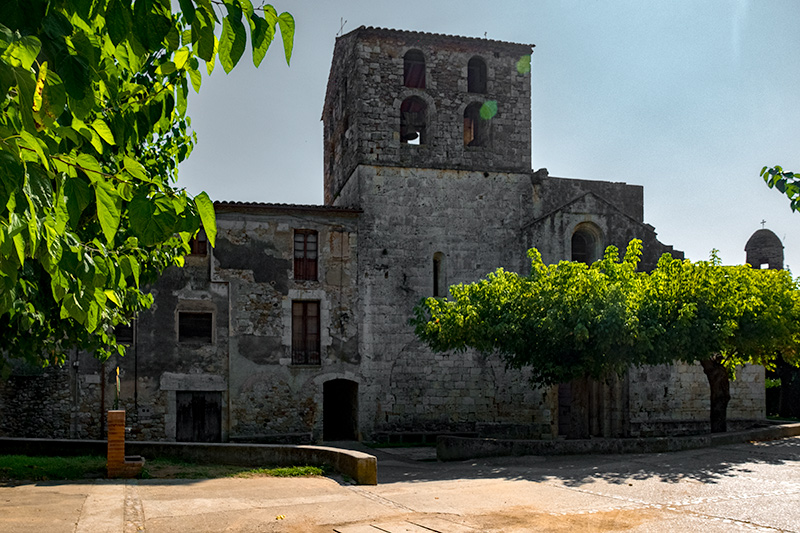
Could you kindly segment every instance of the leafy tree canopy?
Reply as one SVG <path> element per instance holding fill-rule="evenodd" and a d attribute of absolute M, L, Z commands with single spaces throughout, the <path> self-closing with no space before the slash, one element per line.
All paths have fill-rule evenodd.
<path fill-rule="evenodd" d="M 565 261 L 546 267 L 535 249 L 528 252 L 532 260 L 531 274 L 526 277 L 500 269 L 479 282 L 451 287 L 452 299 L 426 298 L 415 307 L 412 322 L 417 336 L 436 351 L 475 349 L 487 354 L 498 353 L 510 367 L 529 367 L 532 381 L 538 385 L 552 385 L 586 377 L 601 378 L 612 372 L 621 373 L 632 366 L 660 364 L 682 361 L 689 363 L 700 362 L 710 382 L 712 402 L 712 430 L 723 431 L 729 394 L 728 384 L 737 366 L 748 363 L 772 367 L 778 357 L 797 365 L 800 360 L 800 289 L 787 271 L 756 270 L 746 266 L 722 266 L 714 254 L 711 261 L 677 260 L 665 253 L 652 273 L 635 271 L 641 252 L 641 242 L 632 240 L 622 262 L 613 246 L 608 248 L 603 259 L 591 265 Z"/>
<path fill-rule="evenodd" d="M 532 382 L 542 385 L 551 385 L 582 377 L 600 377 L 609 372 L 621 372 L 637 360 L 636 354 L 647 348 L 648 337 L 640 334 L 637 312 L 640 304 L 642 276 L 635 271 L 641 255 L 641 241 L 632 241 L 622 262 L 615 247 L 608 247 L 603 258 L 590 266 L 583 263 L 564 261 L 554 265 L 545 265 L 536 249 L 529 251 L 532 264 L 529 277 L 499 269 L 480 282 L 451 286 L 452 299 L 428 298 L 415 307 L 412 324 L 418 337 L 436 351 L 461 351 L 473 347 L 484 353 L 498 353 L 511 368 L 530 367 Z"/>
<path fill-rule="evenodd" d="M 199 91 L 203 69 L 210 76 L 217 59 L 227 73 L 240 61 L 249 38 L 254 64 L 258 67 L 279 30 L 288 64 L 292 50 L 295 20 L 287 13 L 278 14 L 270 4 L 255 9 L 249 0 L 179 0 L 179 11 L 174 13 L 169 0 L 6 0 L 0 3 L 0 274 L 0 369 L 7 373 L 9 357 L 23 357 L 38 364 L 63 363 L 66 351 L 75 347 L 96 352 L 102 358 L 124 349 L 116 345 L 112 326 L 127 322 L 153 300 L 140 289 L 170 265 L 181 265 L 191 237 L 203 226 L 212 245 L 216 234 L 213 205 L 205 192 L 193 198 L 174 186 L 179 163 L 190 154 L 195 140 L 187 113 L 188 86 Z M 214 33 L 221 23 L 220 38 Z"/>

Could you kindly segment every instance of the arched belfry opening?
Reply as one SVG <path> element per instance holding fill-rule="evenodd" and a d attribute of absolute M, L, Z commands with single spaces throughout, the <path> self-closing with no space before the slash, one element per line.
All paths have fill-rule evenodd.
<path fill-rule="evenodd" d="M 401 143 L 422 145 L 427 143 L 427 128 L 428 124 L 427 107 L 426 103 L 421 97 L 413 96 L 406 99 L 401 103 L 400 112 L 400 139 Z"/>
<path fill-rule="evenodd" d="M 415 49 L 407 51 L 404 57 L 404 83 L 405 87 L 424 89 L 426 88 L 426 78 L 425 59 L 421 51 Z"/>
<path fill-rule="evenodd" d="M 603 247 L 601 230 L 594 224 L 586 222 L 578 225 L 575 229 L 571 238 L 570 255 L 571 261 L 581 262 L 588 265 L 601 258 Z"/>
<path fill-rule="evenodd" d="M 347 379 L 334 379 L 323 383 L 323 440 L 327 441 L 346 440 L 358 440 L 358 383 Z"/>
<path fill-rule="evenodd" d="M 468 92 L 471 93 L 485 94 L 487 91 L 487 70 L 485 61 L 478 56 L 473 56 L 468 63 L 468 71 L 467 82 Z"/>
<path fill-rule="evenodd" d="M 465 108 L 464 115 L 464 126 L 463 137 L 465 146 L 476 147 L 487 146 L 489 143 L 489 121 L 482 118 L 480 112 L 482 104 L 477 102 L 469 105 Z"/>

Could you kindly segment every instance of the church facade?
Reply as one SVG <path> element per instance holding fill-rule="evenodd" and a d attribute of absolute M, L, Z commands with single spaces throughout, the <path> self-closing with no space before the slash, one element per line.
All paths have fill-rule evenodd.
<path fill-rule="evenodd" d="M 74 354 L 65 369 L 19 372 L 0 387 L 0 435 L 103 438 L 103 413 L 113 399 L 113 369 L 119 366 L 132 438 L 146 440 L 288 442 L 352 439 L 426 441 L 438 434 L 539 438 L 683 434 L 709 431 L 708 385 L 700 367 L 682 365 L 640 369 L 599 382 L 582 381 L 543 389 L 532 388 L 524 370 L 507 370 L 499 359 L 474 353 L 434 354 L 416 339 L 407 321 L 420 298 L 447 295 L 449 285 L 477 280 L 499 267 L 523 273 L 529 268 L 526 250 L 536 246 L 547 263 L 563 260 L 595 261 L 610 244 L 623 250 L 633 237 L 644 241 L 643 268 L 652 268 L 663 253 L 684 256 L 658 240 L 654 228 L 643 221 L 643 187 L 623 183 L 559 178 L 531 168 L 531 45 L 443 35 L 362 27 L 337 38 L 324 106 L 324 206 L 216 202 L 219 233 L 213 250 L 199 239 L 184 268 L 171 268 L 153 288 L 155 305 L 135 321 L 127 357 L 101 365 L 88 354 Z M 764 371 L 758 367 L 742 369 L 732 387 L 729 421 L 745 423 L 764 419 Z M 39 425 L 25 422 L 25 409 L 34 409 L 43 394 L 51 394 L 51 409 Z"/>

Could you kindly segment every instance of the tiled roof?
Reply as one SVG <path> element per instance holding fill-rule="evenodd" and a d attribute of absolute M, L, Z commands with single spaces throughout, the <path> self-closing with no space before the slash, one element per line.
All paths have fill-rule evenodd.
<path fill-rule="evenodd" d="M 533 48 L 536 44 L 526 44 L 476 37 L 469 37 L 436 33 L 393 29 L 368 26 L 361 26 L 347 34 L 363 31 L 379 33 L 402 34 L 409 36 L 417 36 L 434 39 L 438 38 L 445 39 L 453 39 L 480 42 L 498 43 L 500 44 L 518 46 Z"/>

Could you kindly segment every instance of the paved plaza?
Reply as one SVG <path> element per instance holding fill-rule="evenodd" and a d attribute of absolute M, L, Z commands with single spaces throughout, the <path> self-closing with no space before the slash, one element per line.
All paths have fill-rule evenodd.
<path fill-rule="evenodd" d="M 662 454 L 594 455 L 560 457 L 512 457 L 450 463 L 434 462 L 431 449 L 373 450 L 378 457 L 379 485 L 357 487 L 340 478 L 269 478 L 194 480 L 153 480 L 70 482 L 42 482 L 0 485 L 0 531 L 20 533 L 223 532 L 432 533 L 554 531 L 696 532 L 781 531 L 800 532 L 800 437 L 774 441 L 731 445 Z"/>

